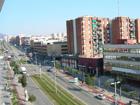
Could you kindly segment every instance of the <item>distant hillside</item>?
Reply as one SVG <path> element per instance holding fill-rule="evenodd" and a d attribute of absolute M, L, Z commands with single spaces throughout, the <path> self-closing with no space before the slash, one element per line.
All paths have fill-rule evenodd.
<path fill-rule="evenodd" d="M 0 33 L 0 39 L 3 38 L 4 38 L 5 34 Z"/>

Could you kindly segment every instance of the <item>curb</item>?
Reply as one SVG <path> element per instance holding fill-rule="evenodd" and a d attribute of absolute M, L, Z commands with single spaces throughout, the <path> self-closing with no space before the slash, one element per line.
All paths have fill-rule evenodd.
<path fill-rule="evenodd" d="M 91 92 L 96 94 L 100 93 L 100 91 L 96 89 L 93 88 L 88 86 L 87 84 L 82 84 L 80 80 L 80 83 L 79 83 L 80 85 L 75 85 L 78 86 L 81 89 L 89 93 L 89 94 L 91 94 Z M 108 96 L 108 95 L 104 94 L 107 97 L 106 100 L 110 101 L 110 102 L 115 102 L 115 99 L 113 97 Z M 87 90 L 81 87 L 82 85 L 86 85 L 88 87 L 88 89 L 92 89 L 92 91 L 88 91 Z M 119 105 L 127 105 L 125 103 L 119 100 L 118 100 Z M 58 72 L 65 75 L 67 75 L 67 77 L 71 77 L 71 78 L 74 78 L 72 76 L 70 76 L 61 71 Z M 64 78 L 66 78 L 64 77 Z M 80 86 L 81 85 L 81 86 Z"/>

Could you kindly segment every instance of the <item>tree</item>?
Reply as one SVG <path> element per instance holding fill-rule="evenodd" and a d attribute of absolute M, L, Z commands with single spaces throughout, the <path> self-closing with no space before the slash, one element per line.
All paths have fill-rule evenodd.
<path fill-rule="evenodd" d="M 10 64 L 10 66 L 14 67 L 16 64 L 16 62 L 15 61 L 11 61 Z"/>
<path fill-rule="evenodd" d="M 26 59 L 21 58 L 19 62 L 19 63 L 24 64 L 26 63 Z"/>
<path fill-rule="evenodd" d="M 17 65 L 15 65 L 13 69 L 14 73 L 14 74 L 18 74 L 19 72 L 19 66 Z"/>
<path fill-rule="evenodd" d="M 10 64 L 11 67 L 13 67 L 14 74 L 18 74 L 19 72 L 19 66 L 15 61 L 11 61 Z"/>
<path fill-rule="evenodd" d="M 14 74 L 18 74 L 18 68 L 13 68 Z"/>
<path fill-rule="evenodd" d="M 95 82 L 96 78 L 95 76 L 92 76 L 92 85 L 95 86 Z"/>
<path fill-rule="evenodd" d="M 76 69 L 72 69 L 72 76 L 73 74 L 75 78 L 78 73 L 78 70 Z"/>
<path fill-rule="evenodd" d="M 93 81 L 91 80 L 93 80 L 90 76 L 89 74 L 86 74 L 85 80 L 86 84 L 91 85 L 93 85 Z"/>
<path fill-rule="evenodd" d="M 21 83 L 23 87 L 26 87 L 27 83 L 26 75 L 23 74 L 21 79 Z"/>
<path fill-rule="evenodd" d="M 60 70 L 61 68 L 61 64 L 58 62 L 56 62 L 55 65 L 56 69 Z"/>

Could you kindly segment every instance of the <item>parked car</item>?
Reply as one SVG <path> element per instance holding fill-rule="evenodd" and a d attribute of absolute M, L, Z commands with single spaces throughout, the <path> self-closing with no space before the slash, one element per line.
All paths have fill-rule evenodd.
<path fill-rule="evenodd" d="M 95 96 L 96 98 L 100 100 L 104 100 L 106 98 L 103 94 L 99 94 Z"/>

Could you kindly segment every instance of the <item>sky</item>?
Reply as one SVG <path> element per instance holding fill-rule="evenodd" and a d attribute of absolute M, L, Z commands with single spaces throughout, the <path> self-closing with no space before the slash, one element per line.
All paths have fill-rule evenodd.
<path fill-rule="evenodd" d="M 73 19 L 78 17 L 87 15 L 92 16 L 113 18 L 117 16 L 118 16 L 118 9 L 117 0 L 5 0 L 2 10 L 0 14 L 0 33 L 7 34 L 16 35 L 20 34 L 31 35 L 45 35 L 53 33 L 62 32 L 66 32 L 66 20 Z M 140 0 L 119 0 L 119 7 L 120 13 L 119 11 L 119 16 L 128 16 L 132 18 L 140 18 Z"/>

